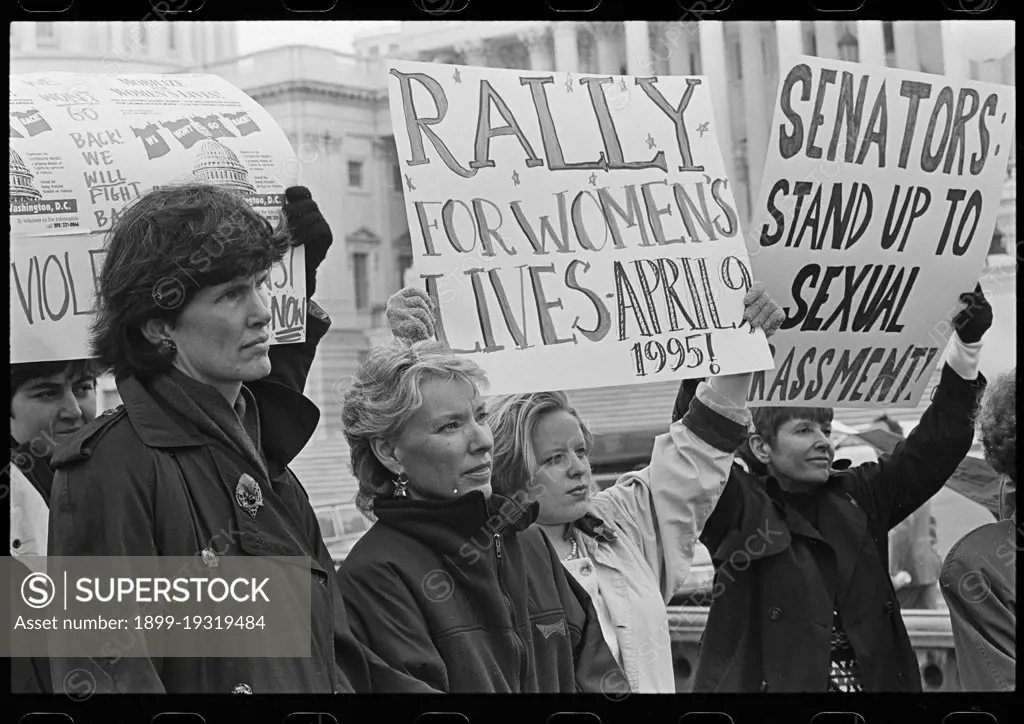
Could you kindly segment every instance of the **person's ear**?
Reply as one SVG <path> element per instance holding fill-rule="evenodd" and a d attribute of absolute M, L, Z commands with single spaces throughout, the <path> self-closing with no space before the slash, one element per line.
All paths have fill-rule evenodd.
<path fill-rule="evenodd" d="M 156 318 L 151 318 L 141 325 L 140 330 L 145 339 L 153 345 L 158 347 L 164 339 L 170 339 L 174 326 L 167 320 Z"/>
<path fill-rule="evenodd" d="M 380 463 L 391 472 L 397 476 L 405 472 L 404 468 L 397 455 L 396 449 L 392 442 L 382 438 L 373 438 L 370 442 L 372 451 Z"/>
<path fill-rule="evenodd" d="M 756 433 L 752 433 L 748 439 L 748 444 L 752 453 L 759 462 L 766 465 L 770 462 L 770 445 L 763 437 Z"/>

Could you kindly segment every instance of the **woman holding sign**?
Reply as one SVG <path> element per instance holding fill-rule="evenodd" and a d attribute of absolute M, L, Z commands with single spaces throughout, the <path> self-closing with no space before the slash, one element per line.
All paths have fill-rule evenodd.
<path fill-rule="evenodd" d="M 199 638 L 216 635 L 179 626 L 163 633 L 137 627 L 113 637 L 90 659 L 55 656 L 50 662 L 54 686 L 72 676 L 93 678 L 96 691 L 115 693 L 338 693 L 369 690 L 370 670 L 381 664 L 351 636 L 333 581 L 334 569 L 305 492 L 287 466 L 312 435 L 320 412 L 301 392 L 318 344 L 330 321 L 311 300 L 305 343 L 271 347 L 266 277 L 294 242 L 307 246 L 307 291 L 313 292 L 316 268 L 331 244 L 330 230 L 306 189 L 287 189 L 284 213 L 290 230 L 274 229 L 239 196 L 214 186 L 191 184 L 156 188 L 127 207 L 109 232 L 91 344 L 99 365 L 113 371 L 124 404 L 76 432 L 54 455 L 55 480 L 51 497 L 49 555 L 115 557 L 122 577 L 137 578 L 140 557 L 189 558 L 199 575 L 214 576 L 247 557 L 294 556 L 311 562 L 293 575 L 309 577 L 306 625 L 310 646 L 305 657 L 198 656 Z"/>
<path fill-rule="evenodd" d="M 536 525 L 543 530 L 562 565 L 593 600 L 603 637 L 624 673 L 632 691 L 642 693 L 676 693 L 666 605 L 689 572 L 696 540 L 730 470 L 734 450 L 746 436 L 749 414 L 745 408 L 750 374 L 721 376 L 701 386 L 684 419 L 656 439 L 649 467 L 623 475 L 612 488 L 594 493 L 588 458 L 593 436 L 560 391 L 501 396 L 493 402 L 488 417 L 494 436 L 492 485 L 495 492 L 514 500 L 539 502 Z M 391 298 L 390 311 L 408 310 L 393 331 L 406 338 L 429 337 L 433 328 L 429 301 L 422 291 L 407 289 Z M 771 334 L 783 319 L 782 313 L 758 283 L 746 294 L 744 319 Z"/>

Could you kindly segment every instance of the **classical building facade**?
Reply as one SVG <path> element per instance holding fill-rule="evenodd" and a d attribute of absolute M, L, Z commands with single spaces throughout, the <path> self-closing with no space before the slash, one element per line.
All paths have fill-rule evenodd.
<path fill-rule="evenodd" d="M 135 22 L 19 22 L 10 24 L 11 72 L 61 71 L 103 73 L 155 73 L 182 72 L 199 65 L 238 56 L 238 24 L 229 22 L 163 22 L 153 13 Z"/>

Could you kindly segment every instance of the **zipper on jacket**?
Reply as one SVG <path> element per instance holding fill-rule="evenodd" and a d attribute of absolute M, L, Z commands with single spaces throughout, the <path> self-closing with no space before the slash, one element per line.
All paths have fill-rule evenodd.
<path fill-rule="evenodd" d="M 506 593 L 502 577 L 502 542 L 500 532 L 493 535 L 499 587 L 504 603 L 508 611 L 512 625 L 512 632 L 515 649 L 520 661 L 520 678 L 519 687 L 522 694 L 523 683 L 526 677 L 527 657 L 526 647 L 515 627 L 516 623 L 512 601 Z"/>

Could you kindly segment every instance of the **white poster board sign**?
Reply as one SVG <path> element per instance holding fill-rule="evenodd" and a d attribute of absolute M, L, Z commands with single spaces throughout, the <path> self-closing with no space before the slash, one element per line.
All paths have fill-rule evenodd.
<path fill-rule="evenodd" d="M 962 307 L 958 295 L 973 290 L 981 274 L 993 234 L 1015 123 L 1015 90 L 1010 87 L 805 56 L 793 56 L 783 62 L 764 175 L 751 227 L 750 250 L 755 275 L 787 313 L 787 321 L 771 341 L 776 367 L 771 372 L 755 374 L 750 395 L 752 405 L 915 408 L 950 339 L 952 318 Z"/>
<path fill-rule="evenodd" d="M 282 206 L 286 165 L 295 157 L 284 133 L 263 107 L 220 77 L 209 75 L 104 75 L 53 72 L 10 76 L 10 211 L 11 247 L 10 286 L 12 363 L 88 357 L 88 325 L 93 312 L 96 279 L 102 267 L 104 236 L 125 205 L 154 187 L 198 180 L 238 191 L 254 209 L 276 226 Z M 290 252 L 271 274 L 272 333 L 275 343 L 303 341 L 305 333 L 305 285 L 301 247 Z"/>
<path fill-rule="evenodd" d="M 455 350 L 470 356 L 487 371 L 493 393 L 601 387 L 751 371 L 772 366 L 764 334 L 739 326 L 751 273 L 731 187 L 720 155 L 707 78 L 598 76 L 391 61 L 389 95 L 414 253 L 414 277 L 434 298 L 440 309 L 438 336 Z"/>

